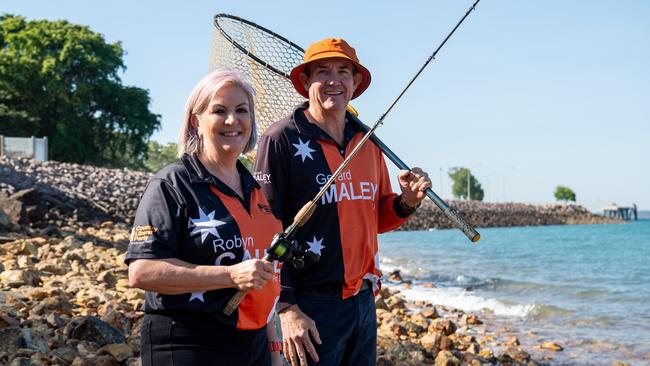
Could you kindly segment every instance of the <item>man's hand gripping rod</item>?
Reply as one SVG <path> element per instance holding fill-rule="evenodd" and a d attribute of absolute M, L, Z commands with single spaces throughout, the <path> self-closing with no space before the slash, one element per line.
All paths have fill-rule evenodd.
<path fill-rule="evenodd" d="M 443 212 L 454 224 L 459 229 L 473 242 L 477 242 L 480 238 L 480 234 L 469 224 L 465 221 L 463 217 L 452 208 L 429 187 L 425 192 L 426 194 Z M 373 134 L 370 138 L 377 147 L 399 168 L 405 170 L 411 170 L 411 168 L 405 163 L 388 147 L 375 135 Z M 368 127 L 366 126 L 353 114 L 352 119 L 354 122 L 359 124 L 364 131 L 368 131 Z"/>
<path fill-rule="evenodd" d="M 292 224 L 282 233 L 276 235 L 264 258 L 266 261 L 277 260 L 283 261 L 288 259 L 275 258 L 278 251 L 291 254 L 291 243 L 296 230 L 307 222 L 313 213 L 318 202 L 364 144 L 369 138 L 373 137 L 373 141 L 400 169 L 411 169 L 374 135 L 377 128 L 382 125 L 386 116 L 430 62 L 434 59 L 438 52 L 469 14 L 473 11 L 480 0 L 476 0 L 474 3 L 429 58 L 394 101 L 369 130 L 351 113 L 355 122 L 360 124 L 367 132 L 312 200 L 306 203 L 294 217 Z M 480 234 L 430 189 L 427 189 L 426 194 L 463 232 L 473 243 L 480 239 Z M 227 315 L 231 315 L 240 304 L 247 292 L 240 289 L 229 301 L 223 312 Z"/>

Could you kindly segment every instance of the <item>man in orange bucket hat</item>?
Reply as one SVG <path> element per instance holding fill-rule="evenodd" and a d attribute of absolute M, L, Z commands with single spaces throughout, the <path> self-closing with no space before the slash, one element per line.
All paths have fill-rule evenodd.
<path fill-rule="evenodd" d="M 413 213 L 425 197 L 424 191 L 432 185 L 428 177 L 420 168 L 400 171 L 398 178 L 401 194 L 392 193 L 388 171 L 381 152 L 374 144 L 367 143 L 358 152 L 324 195 L 310 218 L 295 234 L 294 239 L 307 245 L 312 252 L 320 256 L 319 262 L 307 262 L 301 270 L 288 265 L 282 266 L 280 299 L 276 308 L 281 318 L 285 355 L 293 365 L 346 365 L 363 366 L 376 364 L 376 319 L 374 295 L 380 286 L 377 234 L 397 228 Z M 292 69 L 291 79 L 296 91 L 309 100 L 296 107 L 290 115 L 269 127 L 261 137 L 253 173 L 267 196 L 272 212 L 287 228 L 303 205 L 314 198 L 322 186 L 363 137 L 362 128 L 350 119 L 346 109 L 350 100 L 358 97 L 370 86 L 371 74 L 360 62 L 354 49 L 344 39 L 327 38 L 313 44 L 306 50 L 303 63 Z"/>

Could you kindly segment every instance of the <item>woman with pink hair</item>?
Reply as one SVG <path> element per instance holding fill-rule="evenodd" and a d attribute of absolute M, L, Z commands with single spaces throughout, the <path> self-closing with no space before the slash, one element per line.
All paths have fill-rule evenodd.
<path fill-rule="evenodd" d="M 144 319 L 141 335 L 141 354 L 143 365 L 281 365 L 280 345 L 273 327 L 274 307 L 279 295 L 279 265 L 261 260 L 274 234 L 282 230 L 281 224 L 271 213 L 259 185 L 239 160 L 240 155 L 253 149 L 256 142 L 256 129 L 252 86 L 234 71 L 222 69 L 211 72 L 198 83 L 187 100 L 179 144 L 178 160 L 156 173 L 149 182 L 139 204 L 125 261 L 129 267 L 129 281 L 131 285 L 145 290 Z M 228 301 L 238 290 L 248 291 L 237 311 L 229 317 L 222 312 Z"/>

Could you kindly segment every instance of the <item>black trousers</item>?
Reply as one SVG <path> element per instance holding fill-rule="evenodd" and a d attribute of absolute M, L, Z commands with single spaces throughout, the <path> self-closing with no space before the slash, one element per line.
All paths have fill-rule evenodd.
<path fill-rule="evenodd" d="M 271 366 L 271 358 L 268 349 L 268 340 L 265 327 L 258 330 L 237 330 L 228 326 L 203 317 L 150 314 L 146 314 L 141 333 L 141 357 L 143 366 L 183 366 L 187 365 L 216 366 L 231 366 L 235 365 L 250 366 Z"/>
<path fill-rule="evenodd" d="M 299 308 L 315 321 L 322 342 L 321 346 L 313 342 L 320 360 L 316 365 L 308 355 L 307 357 L 309 366 L 376 366 L 377 329 L 376 311 L 372 289 L 366 289 L 361 291 L 356 295 L 345 300 L 341 299 L 340 293 L 332 294 L 316 291 L 297 293 L 296 297 Z"/>

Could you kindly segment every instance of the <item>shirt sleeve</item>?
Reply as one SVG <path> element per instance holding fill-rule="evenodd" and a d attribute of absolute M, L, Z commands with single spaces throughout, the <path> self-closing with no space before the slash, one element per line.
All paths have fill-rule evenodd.
<path fill-rule="evenodd" d="M 286 155 L 288 151 L 282 143 L 281 137 L 277 138 L 267 135 L 263 135 L 260 140 L 253 170 L 256 179 L 260 185 L 262 190 L 266 196 L 274 216 L 282 222 L 284 229 L 292 223 L 293 217 L 289 217 L 286 203 L 287 197 L 287 190 L 289 189 L 288 166 Z M 280 302 L 288 304 L 294 304 L 296 303 L 289 265 L 283 265 L 281 271 L 281 283 Z"/>
<path fill-rule="evenodd" d="M 409 215 L 400 208 L 397 201 L 399 198 L 397 194 L 392 191 L 390 179 L 383 155 L 380 152 L 379 161 L 381 171 L 380 175 L 379 192 L 379 218 L 378 231 L 381 233 L 396 229 L 408 219 Z"/>
<path fill-rule="evenodd" d="M 148 184 L 142 196 L 136 213 L 125 260 L 126 264 L 135 259 L 156 259 L 173 258 L 178 256 L 181 222 L 184 215 L 184 206 L 180 201 L 178 193 L 167 181 L 154 178 Z"/>

